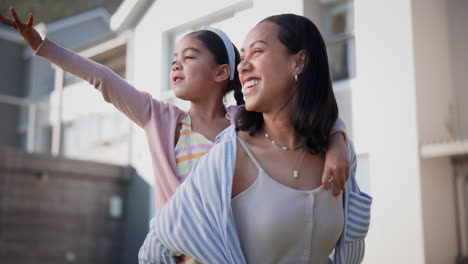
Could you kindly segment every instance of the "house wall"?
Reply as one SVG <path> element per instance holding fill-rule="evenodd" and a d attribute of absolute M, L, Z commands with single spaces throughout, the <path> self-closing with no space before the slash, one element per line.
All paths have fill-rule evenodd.
<path fill-rule="evenodd" d="M 448 34 L 449 50 L 452 63 L 452 72 L 454 95 L 454 106 L 452 107 L 453 111 L 455 132 L 455 137 L 464 139 L 468 138 L 468 119 L 466 118 L 468 115 L 468 105 L 466 101 L 468 98 L 468 74 L 466 74 L 466 70 L 468 67 L 468 54 L 467 50 L 468 44 L 468 32 L 466 29 L 466 25 L 468 25 L 468 2 L 463 0 L 453 0 L 449 1 L 442 1 L 447 4 Z"/>
<path fill-rule="evenodd" d="M 458 137 L 462 131 L 461 127 L 468 123 L 460 118 L 459 114 L 464 111 L 468 94 L 463 88 L 466 74 L 460 74 L 468 56 L 464 44 L 468 44 L 468 35 L 462 26 L 464 21 L 468 21 L 464 16 L 463 9 L 468 10 L 468 2 L 464 1 L 438 0 L 413 0 L 412 5 L 415 65 L 415 81 L 417 104 L 417 112 L 419 143 L 421 144 L 447 141 Z M 420 160 L 421 174 L 421 179 L 424 237 L 426 263 L 454 263 L 458 253 L 457 238 L 455 187 L 455 175 L 450 156 L 429 159 L 425 158 Z"/>
<path fill-rule="evenodd" d="M 452 73 L 454 68 L 451 60 L 448 25 L 448 18 L 449 16 L 447 6 L 448 1 L 439 1 L 433 0 L 429 1 L 413 0 L 412 6 L 415 64 L 415 80 L 417 96 L 418 123 L 420 140 L 421 143 L 427 143 L 436 142 L 453 138 L 454 132 L 452 115 L 453 97 L 453 82 Z"/>
<path fill-rule="evenodd" d="M 425 263 L 423 220 L 421 194 L 421 178 L 419 163 L 415 79 L 415 65 L 413 35 L 412 2 L 403 0 L 387 1 L 381 0 L 371 1 L 355 0 L 356 72 L 356 84 L 352 103 L 355 110 L 353 116 L 362 120 L 353 124 L 355 131 L 355 140 L 367 146 L 369 151 L 368 158 L 369 172 L 371 176 L 370 191 L 373 198 L 371 225 L 366 241 L 366 254 L 364 263 Z"/>
<path fill-rule="evenodd" d="M 422 203 L 423 215 L 424 242 L 426 261 L 427 264 L 449 263 L 454 263 L 459 254 L 457 222 L 456 206 L 457 204 L 455 190 L 456 185 L 454 168 L 450 157 L 440 157 L 438 158 L 422 159 L 420 164 L 421 168 L 421 182 L 423 205 Z"/>

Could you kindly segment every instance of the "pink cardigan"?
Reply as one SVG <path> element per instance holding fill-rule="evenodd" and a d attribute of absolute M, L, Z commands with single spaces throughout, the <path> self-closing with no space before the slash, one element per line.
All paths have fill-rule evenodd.
<path fill-rule="evenodd" d="M 156 100 L 149 93 L 140 91 L 105 66 L 80 56 L 60 46 L 45 38 L 34 54 L 44 57 L 64 70 L 73 74 L 87 81 L 102 93 L 104 100 L 112 104 L 134 122 L 144 129 L 150 149 L 155 181 L 156 202 L 157 208 L 161 208 L 175 192 L 180 184 L 177 178 L 177 174 L 174 147 L 177 126 L 188 113 L 169 103 Z M 344 123 L 339 117 L 333 128 L 333 132 L 345 132 L 346 128 Z M 228 117 L 234 117 L 239 106 L 231 106 L 227 108 Z"/>

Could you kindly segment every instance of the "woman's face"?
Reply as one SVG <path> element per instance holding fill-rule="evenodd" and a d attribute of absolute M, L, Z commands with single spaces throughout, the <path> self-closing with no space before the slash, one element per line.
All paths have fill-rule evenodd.
<path fill-rule="evenodd" d="M 242 89 L 245 99 L 245 106 L 248 111 L 265 112 L 263 113 L 276 112 L 280 109 L 287 103 L 294 91 L 294 75 L 297 69 L 296 54 L 289 54 L 287 48 L 280 41 L 277 36 L 278 34 L 279 26 L 271 22 L 265 21 L 255 26 L 248 34 L 243 44 L 241 51 L 241 62 L 238 66 L 239 75 L 242 85 Z"/>
<path fill-rule="evenodd" d="M 188 34 L 179 41 L 176 47 L 172 63 L 172 69 L 170 75 L 171 81 L 171 85 L 174 90 L 175 95 L 180 99 L 193 101 L 199 98 L 210 94 L 210 89 L 213 85 L 217 65 L 212 54 L 199 39 Z"/>

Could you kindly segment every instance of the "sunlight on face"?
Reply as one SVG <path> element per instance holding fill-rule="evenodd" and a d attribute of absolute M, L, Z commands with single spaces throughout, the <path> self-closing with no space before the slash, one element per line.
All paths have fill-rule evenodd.
<path fill-rule="evenodd" d="M 288 54 L 287 49 L 280 41 L 277 36 L 279 28 L 277 25 L 271 22 L 262 22 L 256 26 L 248 33 L 241 50 L 241 55 L 242 61 L 238 67 L 240 79 L 243 87 L 242 91 L 245 98 L 246 109 L 250 111 L 265 112 L 272 112 L 276 111 L 284 105 L 290 98 L 293 90 L 294 82 L 294 55 Z"/>
<path fill-rule="evenodd" d="M 210 92 L 209 88 L 212 87 L 214 74 L 213 74 L 216 69 L 216 65 L 213 54 L 209 51 L 199 39 L 191 35 L 187 35 L 179 41 L 173 54 L 172 67 L 170 74 L 171 85 L 174 90 L 175 95 L 179 98 L 185 100 L 195 100 L 204 96 L 209 96 Z"/>

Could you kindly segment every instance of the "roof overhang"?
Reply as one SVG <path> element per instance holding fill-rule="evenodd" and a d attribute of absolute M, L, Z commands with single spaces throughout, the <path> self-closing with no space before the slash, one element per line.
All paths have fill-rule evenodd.
<path fill-rule="evenodd" d="M 61 19 L 47 24 L 41 23 L 38 24 L 34 27 L 38 30 L 45 31 L 42 33 L 51 33 L 71 27 L 81 23 L 95 19 L 102 19 L 107 25 L 109 22 L 111 17 L 107 10 L 103 8 L 97 8 L 89 11 L 85 12 L 72 16 Z"/>
<path fill-rule="evenodd" d="M 152 4 L 156 1 L 154 0 L 124 0 L 117 10 L 113 15 L 111 19 L 110 25 L 112 30 L 120 32 L 128 30 L 134 28 L 138 23 Z"/>

